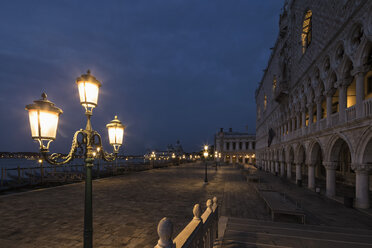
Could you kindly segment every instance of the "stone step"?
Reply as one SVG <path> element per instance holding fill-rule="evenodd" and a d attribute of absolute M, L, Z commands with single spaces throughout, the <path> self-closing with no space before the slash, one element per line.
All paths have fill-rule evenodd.
<path fill-rule="evenodd" d="M 338 228 L 309 225 L 302 225 L 264 221 L 252 220 L 247 219 L 229 218 L 221 246 L 225 248 L 242 247 L 328 247 L 343 248 L 354 247 L 359 248 L 372 247 L 372 231 L 368 230 L 360 230 L 344 228 Z"/>

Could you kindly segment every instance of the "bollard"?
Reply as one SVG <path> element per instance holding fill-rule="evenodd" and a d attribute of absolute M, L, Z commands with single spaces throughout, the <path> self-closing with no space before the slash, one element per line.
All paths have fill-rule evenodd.
<path fill-rule="evenodd" d="M 168 218 L 164 217 L 164 218 L 160 220 L 157 230 L 159 238 L 158 243 L 154 248 L 175 248 L 175 246 L 172 240 L 173 229 L 173 225 L 171 221 Z"/>

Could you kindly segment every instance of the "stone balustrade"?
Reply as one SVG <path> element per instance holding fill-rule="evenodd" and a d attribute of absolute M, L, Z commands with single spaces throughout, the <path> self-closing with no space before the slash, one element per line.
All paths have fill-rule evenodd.
<path fill-rule="evenodd" d="M 346 119 L 347 121 L 351 121 L 355 119 L 356 117 L 356 110 L 355 105 L 346 109 Z"/>
<path fill-rule="evenodd" d="M 365 116 L 369 116 L 372 115 L 372 98 L 365 100 L 364 103 L 364 108 Z"/>
<path fill-rule="evenodd" d="M 196 204 L 193 209 L 194 217 L 182 231 L 172 240 L 173 232 L 173 224 L 170 219 L 166 218 L 166 217 L 159 221 L 158 228 L 157 228 L 159 239 L 157 244 L 154 248 L 198 248 L 196 247 L 212 248 L 214 241 L 217 237 L 218 231 L 218 208 L 217 199 L 215 196 L 212 203 L 212 199 L 208 199 L 206 203 L 206 209 L 203 214 L 199 204 Z"/>
<path fill-rule="evenodd" d="M 339 124 L 339 112 L 335 113 L 334 112 L 331 116 L 331 126 L 335 126 Z"/>

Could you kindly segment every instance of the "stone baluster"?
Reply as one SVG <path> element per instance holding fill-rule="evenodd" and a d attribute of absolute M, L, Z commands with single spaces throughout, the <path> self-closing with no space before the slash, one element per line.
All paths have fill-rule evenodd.
<path fill-rule="evenodd" d="M 356 195 L 355 202 L 355 207 L 365 209 L 369 208 L 370 204 L 369 203 L 369 172 L 372 166 L 371 164 L 352 164 L 352 169 L 355 170 L 356 176 L 356 185 L 355 190 L 356 188 L 355 197 Z"/>
<path fill-rule="evenodd" d="M 175 245 L 172 240 L 173 228 L 173 223 L 167 218 L 165 217 L 159 222 L 157 230 L 159 238 L 157 245 L 156 244 L 155 248 L 175 248 Z"/>
<path fill-rule="evenodd" d="M 312 164 L 308 164 L 308 188 L 310 189 L 314 189 L 315 187 L 315 164 L 311 163 Z"/>
<path fill-rule="evenodd" d="M 336 172 L 335 172 L 338 165 L 338 162 L 323 162 L 324 165 L 326 169 L 326 195 L 329 197 L 334 197 L 336 192 L 336 183 L 335 178 Z"/>

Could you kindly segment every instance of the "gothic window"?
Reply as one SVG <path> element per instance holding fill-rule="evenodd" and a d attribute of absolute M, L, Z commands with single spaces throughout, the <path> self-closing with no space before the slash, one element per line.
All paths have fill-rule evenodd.
<path fill-rule="evenodd" d="M 305 15 L 302 27 L 301 42 L 302 40 L 302 53 L 304 54 L 306 50 L 310 44 L 312 39 L 312 11 L 310 10 L 308 10 Z"/>
<path fill-rule="evenodd" d="M 273 91 L 275 91 L 277 85 L 277 81 L 276 76 L 274 76 L 273 81 Z"/>
<path fill-rule="evenodd" d="M 264 112 L 266 110 L 267 106 L 267 97 L 265 94 L 264 99 Z"/>

